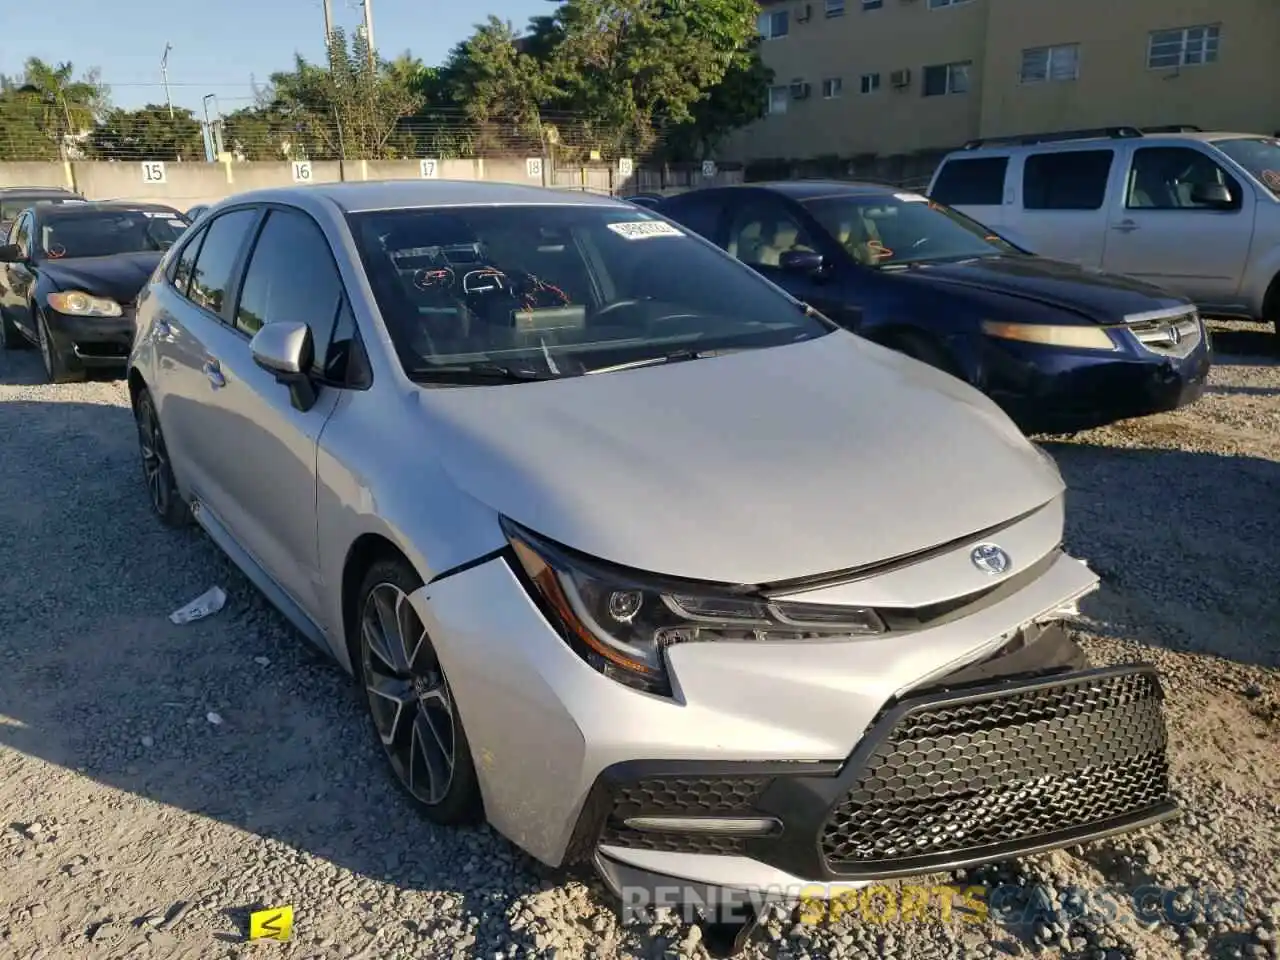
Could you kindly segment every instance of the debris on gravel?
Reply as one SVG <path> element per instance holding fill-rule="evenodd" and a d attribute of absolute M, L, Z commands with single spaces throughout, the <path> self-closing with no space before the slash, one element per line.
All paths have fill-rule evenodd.
<path fill-rule="evenodd" d="M 414 814 L 386 774 L 348 677 L 316 655 L 199 531 L 168 532 L 148 516 L 126 387 L 117 381 L 45 387 L 36 355 L 8 352 L 0 355 L 0 804 L 0 956 L 43 958 L 162 956 L 179 960 L 244 957 L 249 911 L 286 903 L 295 909 L 294 936 L 276 955 L 287 958 L 700 958 L 707 955 L 701 933 L 667 914 L 624 925 L 596 879 L 542 870 L 490 829 L 441 831 Z M 1157 665 L 1165 685 L 1173 781 L 1184 815 L 1157 827 L 1025 860 L 885 885 L 856 895 L 815 923 L 779 909 L 767 912 L 754 958 L 1070 958 L 1279 957 L 1280 887 L 1280 372 L 1268 336 L 1254 324 L 1216 325 L 1217 362 L 1207 396 L 1190 408 L 1067 437 L 1037 438 L 1057 460 L 1069 485 L 1067 547 L 1099 571 L 1104 587 L 1086 600 L 1074 629 L 1098 665 L 1141 658 Z M 220 615 L 176 626 L 168 616 L 212 583 L 222 584 L 227 598 Z"/>

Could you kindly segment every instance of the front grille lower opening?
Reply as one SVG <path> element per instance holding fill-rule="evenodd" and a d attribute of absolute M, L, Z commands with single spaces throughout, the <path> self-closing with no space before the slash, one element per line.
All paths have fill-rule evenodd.
<path fill-rule="evenodd" d="M 714 833 L 641 831 L 627 827 L 626 820 L 637 817 L 726 818 L 759 816 L 757 803 L 772 781 L 771 777 L 671 777 L 642 779 L 622 786 L 615 793 L 612 809 L 599 838 L 600 844 L 636 849 L 655 850 L 667 852 L 743 855 L 746 838 Z"/>
<path fill-rule="evenodd" d="M 1159 684 L 1148 670 L 1083 679 L 995 697 L 910 711 L 881 736 L 862 766 L 863 773 L 833 809 L 821 834 L 821 852 L 834 873 L 873 869 L 912 860 L 958 861 L 985 848 L 1013 844 L 1030 845 L 1064 831 L 1080 830 L 1156 810 L 1171 802 Z"/>

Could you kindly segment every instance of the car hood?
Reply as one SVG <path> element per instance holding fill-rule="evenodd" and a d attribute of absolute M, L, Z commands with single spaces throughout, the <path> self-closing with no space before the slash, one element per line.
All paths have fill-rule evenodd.
<path fill-rule="evenodd" d="M 78 290 L 98 296 L 108 297 L 124 304 L 132 302 L 143 288 L 163 257 L 162 252 L 144 252 L 105 257 L 81 258 L 42 262 L 40 272 L 60 290 Z"/>
<path fill-rule="evenodd" d="M 1013 296 L 1072 311 L 1100 323 L 1118 323 L 1127 315 L 1190 305 L 1190 301 L 1161 288 L 1129 277 L 1106 273 L 1074 264 L 1045 258 L 1020 256 L 984 258 L 955 262 L 928 263 L 893 275 L 913 284 L 961 286 Z"/>
<path fill-rule="evenodd" d="M 418 393 L 433 450 L 460 489 L 521 525 L 579 551 L 635 569 L 692 579 L 743 584 L 761 584 L 843 570 L 909 554 L 989 529 L 1049 502 L 1063 490 L 1059 474 L 988 399 L 956 379 L 841 330 L 810 342 L 648 368 L 560 380 L 487 387 L 422 387 Z"/>

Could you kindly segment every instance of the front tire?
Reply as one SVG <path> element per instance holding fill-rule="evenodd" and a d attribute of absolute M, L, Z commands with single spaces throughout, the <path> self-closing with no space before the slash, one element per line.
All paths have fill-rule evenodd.
<path fill-rule="evenodd" d="M 181 528 L 191 521 L 190 509 L 179 493 L 153 399 L 144 387 L 140 392 L 134 404 L 135 421 L 137 426 L 144 478 L 153 511 L 165 527 Z"/>
<path fill-rule="evenodd" d="M 81 382 L 86 379 L 85 371 L 72 368 L 66 356 L 59 351 L 51 336 L 45 316 L 39 311 L 35 315 L 39 346 L 48 382 L 52 384 L 61 384 Z"/>
<path fill-rule="evenodd" d="M 423 582 L 403 560 L 383 560 L 372 565 L 361 584 L 355 626 L 357 643 L 356 676 L 365 693 L 372 723 L 396 779 L 426 817 L 438 824 L 449 826 L 474 824 L 483 819 L 483 804 L 469 746 L 449 683 L 425 628 L 408 598 Z"/>

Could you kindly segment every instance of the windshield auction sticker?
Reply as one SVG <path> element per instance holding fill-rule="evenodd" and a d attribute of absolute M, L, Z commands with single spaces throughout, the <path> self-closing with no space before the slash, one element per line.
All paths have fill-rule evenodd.
<path fill-rule="evenodd" d="M 627 240 L 635 240 L 653 237 L 670 236 L 681 237 L 685 235 L 670 224 L 660 221 L 629 221 L 607 224 L 608 229 Z"/>

